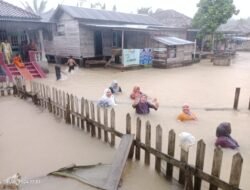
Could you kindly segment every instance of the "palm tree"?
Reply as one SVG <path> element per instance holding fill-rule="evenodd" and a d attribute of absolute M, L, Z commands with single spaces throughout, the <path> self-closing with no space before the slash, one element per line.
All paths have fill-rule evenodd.
<path fill-rule="evenodd" d="M 33 5 L 30 5 L 27 1 L 23 2 L 22 3 L 25 9 L 26 10 L 33 13 L 38 15 L 40 16 L 44 13 L 45 13 L 47 2 L 47 0 L 41 0 L 39 4 L 39 0 L 33 0 Z M 48 12 L 47 10 L 46 12 Z"/>

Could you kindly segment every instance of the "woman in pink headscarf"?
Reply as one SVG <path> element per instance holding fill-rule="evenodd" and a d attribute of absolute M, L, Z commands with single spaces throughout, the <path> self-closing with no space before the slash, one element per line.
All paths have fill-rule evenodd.
<path fill-rule="evenodd" d="M 130 96 L 131 99 L 134 100 L 138 98 L 143 94 L 140 90 L 140 87 L 138 86 L 134 86 L 133 90 Z"/>

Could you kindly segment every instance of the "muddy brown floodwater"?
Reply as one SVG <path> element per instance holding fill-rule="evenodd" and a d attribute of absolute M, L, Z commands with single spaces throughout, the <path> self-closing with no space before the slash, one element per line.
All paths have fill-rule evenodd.
<path fill-rule="evenodd" d="M 87 99 L 97 101 L 102 95 L 105 88 L 109 86 L 113 79 L 117 79 L 124 93 L 115 97 L 118 104 L 115 108 L 116 114 L 116 128 L 124 133 L 126 113 L 130 113 L 132 118 L 132 132 L 135 132 L 135 125 L 137 116 L 131 106 L 130 94 L 134 85 L 139 85 L 142 91 L 150 96 L 158 99 L 160 106 L 158 111 L 152 110 L 150 114 L 142 117 L 143 126 L 148 119 L 152 125 L 152 143 L 154 147 L 155 125 L 160 124 L 163 129 L 163 141 L 167 142 L 168 131 L 173 128 L 177 134 L 183 131 L 191 132 L 197 140 L 202 139 L 206 142 L 206 153 L 204 171 L 211 173 L 212 157 L 214 149 L 215 131 L 219 123 L 225 121 L 232 122 L 232 136 L 239 142 L 240 148 L 236 150 L 223 149 L 223 161 L 221 173 L 221 178 L 228 181 L 229 179 L 232 157 L 235 153 L 240 152 L 244 160 L 240 187 L 248 190 L 250 173 L 250 143 L 248 135 L 250 131 L 250 112 L 248 108 L 250 93 L 250 53 L 240 52 L 233 58 L 231 66 L 226 67 L 220 66 L 213 66 L 209 60 L 204 60 L 200 63 L 186 67 L 170 69 L 155 69 L 151 68 L 139 70 L 121 72 L 117 70 L 100 68 L 80 69 L 63 81 L 56 81 L 53 65 L 50 69 L 51 72 L 46 79 L 38 81 L 46 84 Z M 24 162 L 20 166 L 26 176 L 30 176 L 43 174 L 52 169 L 56 169 L 68 164 L 74 156 L 74 162 L 89 163 L 89 161 L 106 162 L 111 160 L 115 151 L 102 143 L 92 139 L 74 129 L 66 127 L 63 123 L 54 120 L 48 113 L 44 113 L 29 105 L 11 98 L 0 98 L 0 106 L 1 116 L 12 118 L 4 122 L 5 126 L 2 130 L 2 117 L 0 130 L 4 132 L 0 139 L 0 150 L 3 149 L 9 153 L 0 157 L 0 164 L 4 163 L 4 169 L 0 172 L 1 178 L 16 172 L 15 166 L 6 167 L 7 161 Z M 152 168 L 144 168 L 141 163 L 130 163 L 125 173 L 126 177 L 122 189 L 163 189 L 162 185 L 166 187 L 166 182 L 157 176 Z M 179 113 L 184 103 L 188 103 L 199 119 L 193 122 L 181 123 L 175 120 Z M 241 92 L 238 112 L 228 109 L 224 111 L 216 110 L 218 108 L 232 108 L 235 88 L 241 86 Z M 25 131 L 32 131 L 32 136 L 25 138 L 26 143 L 33 146 L 22 147 L 18 141 L 21 137 L 17 134 L 21 134 Z M 194 164 L 196 151 L 195 146 L 190 149 L 189 163 Z M 51 152 L 47 153 L 48 143 L 53 147 L 49 147 L 57 156 L 51 159 Z M 86 143 L 91 144 L 92 156 L 84 148 Z M 21 113 L 17 110 L 9 109 L 16 104 L 22 106 Z M 14 154 L 13 148 L 24 149 L 21 155 Z M 45 162 L 41 168 L 35 164 L 41 160 Z M 27 154 L 32 154 L 36 158 L 27 159 Z M 180 151 L 178 147 L 175 157 L 179 158 Z M 167 143 L 163 143 L 163 149 L 165 153 Z M 31 114 L 27 118 L 22 120 L 23 115 Z M 18 127 L 23 121 L 24 129 Z M 31 162 L 34 167 L 26 169 Z M 150 185 L 155 179 L 157 182 Z M 22 121 L 16 120 L 17 116 Z M 1 108 L 5 105 L 5 111 Z M 208 112 L 206 108 L 212 108 Z M 29 125 L 25 125 L 29 119 Z M 142 133 L 146 132 L 142 127 Z M 5 127 L 10 125 L 10 129 Z M 6 112 L 7 107 L 10 111 Z M 23 135 L 27 136 L 29 132 Z"/>

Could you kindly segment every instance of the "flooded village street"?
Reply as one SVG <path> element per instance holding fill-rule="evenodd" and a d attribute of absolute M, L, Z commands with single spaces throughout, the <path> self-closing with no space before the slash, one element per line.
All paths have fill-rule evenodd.
<path fill-rule="evenodd" d="M 116 130 L 125 132 L 125 122 L 126 114 L 130 112 L 132 119 L 132 130 L 134 134 L 137 115 L 131 105 L 130 94 L 134 85 L 139 85 L 142 91 L 151 97 L 159 99 L 160 107 L 158 111 L 152 110 L 150 114 L 142 117 L 143 127 L 148 119 L 152 125 L 152 142 L 154 142 L 155 135 L 154 128 L 159 123 L 163 129 L 163 142 L 167 142 L 168 131 L 173 128 L 177 134 L 184 131 L 192 133 L 197 140 L 202 139 L 206 142 L 206 153 L 204 171 L 211 173 L 212 160 L 215 138 L 215 131 L 218 124 L 224 121 L 232 122 L 232 135 L 239 143 L 241 147 L 237 150 L 223 149 L 223 160 L 221 178 L 228 182 L 232 157 L 238 150 L 242 155 L 244 160 L 241 184 L 241 189 L 248 189 L 250 170 L 250 142 L 248 138 L 250 117 L 248 107 L 250 92 L 250 63 L 250 53 L 239 52 L 233 59 L 230 67 L 215 67 L 210 60 L 202 60 L 202 62 L 185 67 L 169 69 L 157 69 L 151 68 L 121 72 L 113 69 L 93 68 L 86 69 L 82 67 L 73 74 L 69 75 L 67 79 L 62 81 L 56 81 L 53 64 L 50 68 L 50 73 L 46 79 L 36 81 L 45 84 L 88 99 L 96 102 L 102 95 L 104 90 L 114 79 L 118 81 L 124 92 L 120 95 L 116 96 L 117 106 L 115 106 L 116 118 Z M 14 98 L 7 97 L 0 100 L 1 128 L 0 147 L 2 154 L 0 159 L 1 167 L 1 179 L 18 172 L 28 177 L 41 176 L 72 163 L 81 164 L 95 164 L 99 162 L 108 163 L 112 160 L 115 150 L 75 128 L 71 128 L 48 113 L 43 111 L 27 102 Z M 122 189 L 166 189 L 167 182 L 156 174 L 152 168 L 145 167 L 138 162 L 129 162 L 124 176 Z M 189 103 L 199 120 L 183 123 L 176 121 L 176 116 L 180 113 L 183 103 Z M 241 86 L 241 92 L 238 112 L 231 109 L 220 110 L 220 108 L 232 108 L 235 88 Z M 194 164 L 196 147 L 191 147 L 189 157 L 189 163 Z M 163 152 L 167 151 L 167 143 L 163 143 Z M 175 158 L 179 158 L 179 150 L 177 146 Z M 142 137 L 146 131 L 142 126 Z"/>

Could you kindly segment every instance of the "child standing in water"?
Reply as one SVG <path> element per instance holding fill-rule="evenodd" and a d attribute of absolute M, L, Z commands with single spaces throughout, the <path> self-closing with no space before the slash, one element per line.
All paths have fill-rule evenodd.
<path fill-rule="evenodd" d="M 66 64 L 67 64 L 69 68 L 68 71 L 70 74 L 73 69 L 74 71 L 75 66 L 77 66 L 77 64 L 75 60 L 74 60 L 72 56 L 70 56 Z"/>

